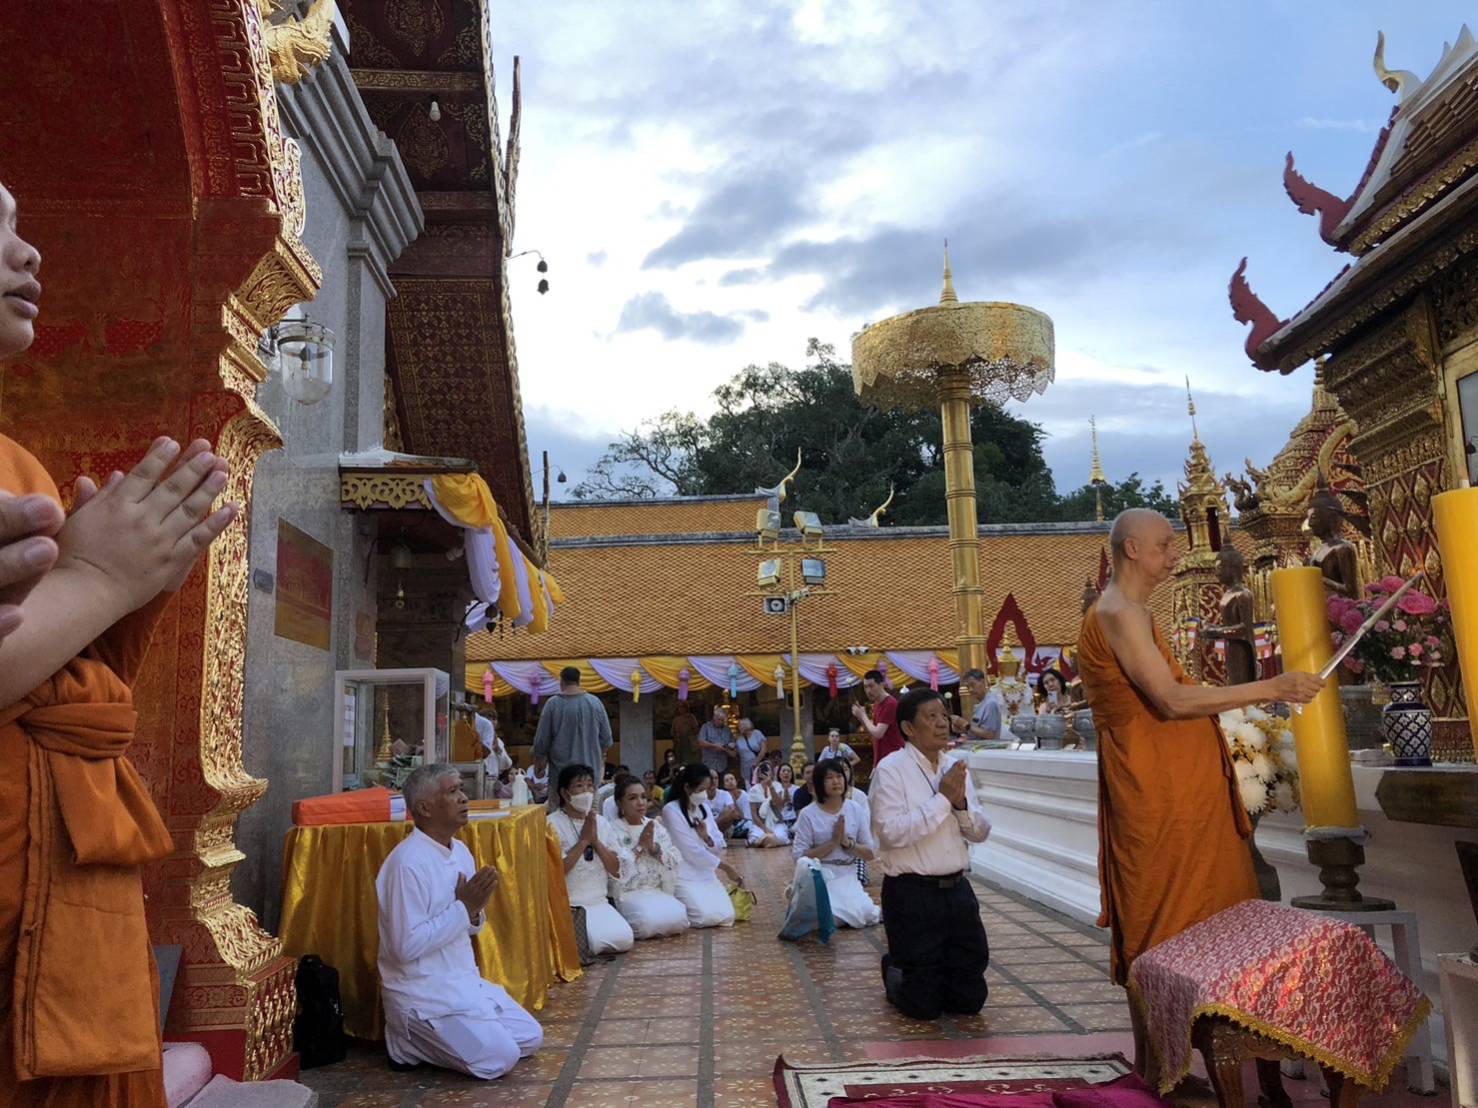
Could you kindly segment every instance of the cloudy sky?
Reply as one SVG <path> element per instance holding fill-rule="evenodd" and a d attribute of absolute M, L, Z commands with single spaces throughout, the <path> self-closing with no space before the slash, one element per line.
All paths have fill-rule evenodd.
<path fill-rule="evenodd" d="M 1088 476 L 1088 416 L 1097 415 L 1105 470 L 1174 480 L 1189 441 L 1183 378 L 1194 387 L 1202 434 L 1220 471 L 1268 461 L 1307 406 L 1312 368 L 1278 379 L 1250 369 L 1227 304 L 1227 279 L 1244 254 L 1252 287 L 1284 318 L 1306 303 L 1343 264 L 1283 193 L 1280 170 L 1289 149 L 1306 178 L 1342 196 L 1355 185 L 1394 101 L 1370 67 L 1377 29 L 1387 32 L 1387 64 L 1426 76 L 1468 12 L 1455 2 L 1244 0 L 1237 2 L 889 0 L 523 0 L 494 7 L 494 40 L 505 114 L 512 55 L 522 56 L 524 103 L 515 249 L 539 249 L 550 263 L 551 294 L 536 296 L 533 258 L 513 262 L 515 326 L 531 453 L 546 449 L 575 483 L 613 435 L 671 407 L 707 411 L 712 390 L 750 362 L 800 364 L 810 335 L 846 351 L 860 325 L 937 300 L 942 239 L 949 238 L 960 299 L 1013 300 L 1047 311 L 1056 324 L 1057 378 L 1045 394 L 1013 409 L 1042 424 L 1059 489 L 1079 486 Z"/>

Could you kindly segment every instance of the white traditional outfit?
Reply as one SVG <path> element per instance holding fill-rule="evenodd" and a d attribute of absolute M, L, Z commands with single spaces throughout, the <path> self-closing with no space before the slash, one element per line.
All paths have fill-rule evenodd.
<path fill-rule="evenodd" d="M 636 826 L 623 819 L 614 824 L 617 839 L 634 859 L 631 873 L 621 879 L 608 878 L 609 892 L 619 912 L 627 921 L 637 939 L 646 939 L 679 933 L 689 927 L 687 908 L 673 894 L 682 859 L 662 823 L 646 818 Z M 647 852 L 640 842 L 647 825 L 652 826 L 655 854 Z"/>
<path fill-rule="evenodd" d="M 533 798 L 536 802 L 543 803 L 548 793 L 550 782 L 549 766 L 546 762 L 544 772 L 538 773 L 532 764 L 524 772 L 525 779 L 528 783 Z"/>
<path fill-rule="evenodd" d="M 503 988 L 480 977 L 470 940 L 485 924 L 484 913 L 472 921 L 455 893 L 459 876 L 470 878 L 477 872 L 470 850 L 455 838 L 449 849 L 417 829 L 389 854 L 376 877 L 379 935 L 378 967 L 385 1012 L 386 1049 L 391 1059 L 400 1064 L 427 1063 L 485 1079 L 496 1078 L 511 1070 L 520 1058 L 532 1055 L 543 1043 L 543 1029 Z"/>
<path fill-rule="evenodd" d="M 572 910 L 583 910 L 589 953 L 595 955 L 628 951 L 635 941 L 632 928 L 607 898 L 607 871 L 598 854 L 590 846 L 588 859 L 583 853 L 565 874 L 568 895 Z M 619 878 L 631 872 L 635 861 L 620 841 L 615 827 L 603 817 L 596 816 L 597 836 L 602 846 L 615 855 L 619 862 Z M 548 819 L 559 837 L 562 853 L 567 855 L 580 839 L 583 821 L 573 819 L 562 808 L 549 813 Z"/>
<path fill-rule="evenodd" d="M 747 840 L 751 825 L 748 815 L 748 799 L 746 793 L 740 792 L 740 800 L 736 801 L 728 791 L 719 788 L 711 803 L 713 817 L 716 824 L 730 808 L 739 812 L 739 818 L 728 827 L 726 833 L 730 838 L 738 840 Z"/>
<path fill-rule="evenodd" d="M 698 804 L 693 807 L 693 824 L 684 815 L 679 802 L 674 801 L 663 804 L 661 822 L 681 857 L 681 861 L 674 886 L 674 895 L 686 908 L 691 927 L 730 926 L 735 922 L 734 907 L 727 890 L 715 875 L 725 843 L 706 804 Z M 700 836 L 694 824 L 703 828 L 708 840 Z"/>
<path fill-rule="evenodd" d="M 794 811 L 792 799 L 793 786 L 788 792 L 786 786 L 776 784 L 774 789 L 782 799 L 780 810 L 776 811 L 771 786 L 756 784 L 749 789 L 747 796 L 751 817 L 748 839 L 750 845 L 759 845 L 767 836 L 773 836 L 782 846 L 791 843 L 790 827 L 784 818 L 787 811 L 794 820 Z"/>
<path fill-rule="evenodd" d="M 859 881 L 857 857 L 852 851 L 839 846 L 818 859 L 824 876 L 833 914 L 837 922 L 856 928 L 872 926 L 881 921 L 881 911 L 868 896 Z M 876 845 L 864 808 L 854 800 L 846 800 L 837 816 L 828 813 L 816 802 L 802 809 L 797 819 L 792 846 L 793 856 L 800 860 L 810 851 L 831 841 L 837 819 L 845 817 L 845 833 L 858 844 L 875 851 Z"/>
<path fill-rule="evenodd" d="M 472 717 L 481 745 L 487 753 L 483 760 L 484 771 L 488 781 L 496 781 L 499 776 L 512 767 L 512 761 L 503 742 L 497 735 L 494 723 L 483 715 L 477 714 Z"/>

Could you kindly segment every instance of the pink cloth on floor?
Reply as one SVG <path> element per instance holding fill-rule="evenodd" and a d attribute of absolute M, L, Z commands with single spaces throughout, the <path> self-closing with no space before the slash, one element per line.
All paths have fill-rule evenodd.
<path fill-rule="evenodd" d="M 1371 1090 L 1381 1090 L 1431 1006 L 1419 988 L 1396 968 L 1363 930 L 1328 916 L 1250 899 L 1189 928 L 1136 958 L 1129 971 L 1129 989 L 1146 1016 L 1150 1041 L 1162 1064 L 1161 1092 L 1169 1091 L 1190 1069 L 1192 1026 L 1203 1015 L 1220 1015 L 1326 1065 Z"/>
<path fill-rule="evenodd" d="M 874 1098 L 833 1097 L 827 1108 L 1171 1108 L 1170 1103 L 1157 1095 L 1152 1088 L 1135 1075 L 1131 1074 L 1116 1080 L 1067 1090 L 1021 1093 L 934 1093 L 900 1094 Z"/>

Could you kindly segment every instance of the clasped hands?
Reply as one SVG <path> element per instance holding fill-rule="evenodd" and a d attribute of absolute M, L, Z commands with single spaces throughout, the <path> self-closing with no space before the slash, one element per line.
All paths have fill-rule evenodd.
<path fill-rule="evenodd" d="M 942 776 L 938 785 L 939 793 L 949 800 L 952 807 L 958 810 L 964 810 L 968 807 L 966 790 L 968 783 L 966 762 L 957 759 Z"/>
<path fill-rule="evenodd" d="M 161 593 L 179 590 L 198 557 L 237 515 L 237 505 L 227 505 L 212 514 L 211 505 L 228 484 L 229 463 L 210 452 L 210 443 L 198 439 L 182 452 L 176 441 L 161 437 L 127 476 L 116 470 L 100 489 L 90 478 L 79 478 L 74 487 L 74 511 L 64 519 L 59 506 L 45 496 L 17 497 L 0 492 L 0 639 L 16 629 L 21 623 L 21 603 L 46 572 L 63 573 L 118 619 L 141 607 Z"/>
<path fill-rule="evenodd" d="M 488 866 L 480 869 L 469 878 L 459 873 L 454 895 L 456 899 L 462 903 L 467 912 L 470 922 L 475 922 L 486 906 L 499 880 L 499 874 L 494 867 Z"/>

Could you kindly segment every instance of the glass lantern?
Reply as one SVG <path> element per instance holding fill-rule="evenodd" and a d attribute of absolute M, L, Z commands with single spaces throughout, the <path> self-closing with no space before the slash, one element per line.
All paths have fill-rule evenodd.
<path fill-rule="evenodd" d="M 335 673 L 335 701 L 338 706 L 335 722 L 333 773 L 334 792 L 381 786 L 398 789 L 411 771 L 419 765 L 448 761 L 450 679 L 445 671 L 429 669 L 341 670 Z"/>
<path fill-rule="evenodd" d="M 288 319 L 276 327 L 276 345 L 284 389 L 291 398 L 304 405 L 315 404 L 327 396 L 332 387 L 334 334 L 327 327 L 306 319 Z"/>

